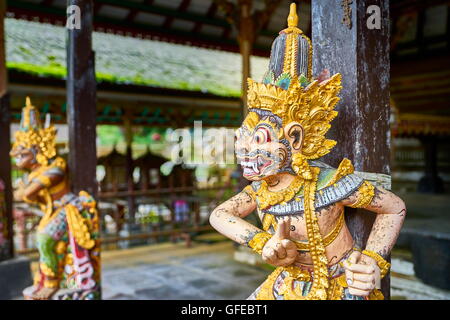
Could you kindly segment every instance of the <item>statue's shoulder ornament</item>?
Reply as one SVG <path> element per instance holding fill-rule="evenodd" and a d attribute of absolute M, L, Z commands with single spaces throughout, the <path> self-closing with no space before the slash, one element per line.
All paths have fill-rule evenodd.
<path fill-rule="evenodd" d="M 246 186 L 243 190 L 243 192 L 244 192 L 248 195 L 254 200 L 256 200 L 256 194 L 259 189 L 260 189 L 261 185 L 261 181 L 253 181 L 252 183 Z"/>
<path fill-rule="evenodd" d="M 337 183 L 338 181 L 347 176 L 354 173 L 354 168 L 350 160 L 346 158 L 344 158 L 339 165 L 339 167 L 335 170 L 333 175 L 329 181 L 327 182 L 326 187 L 332 186 L 333 185 Z"/>

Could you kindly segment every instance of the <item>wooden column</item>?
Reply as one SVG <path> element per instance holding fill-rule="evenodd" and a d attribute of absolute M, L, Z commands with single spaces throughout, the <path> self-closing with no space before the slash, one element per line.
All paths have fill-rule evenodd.
<path fill-rule="evenodd" d="M 331 165 L 336 167 L 344 157 L 350 158 L 357 171 L 384 174 L 390 174 L 389 88 L 389 0 L 360 0 L 356 1 L 312 0 L 312 38 L 314 50 L 313 70 L 316 76 L 325 68 L 329 69 L 331 74 L 342 73 L 342 83 L 341 100 L 337 107 L 339 115 L 333 122 L 328 136 L 339 143 L 323 160 Z M 347 222 L 358 246 L 364 247 L 376 215 L 360 210 L 348 210 Z M 380 10 L 381 21 L 379 29 L 368 29 L 367 21 L 371 15 L 366 11 L 370 5 L 376 5 Z M 383 279 L 383 294 L 389 299 L 389 276 Z"/>
<path fill-rule="evenodd" d="M 127 184 L 127 188 L 128 192 L 132 193 L 134 189 L 133 172 L 134 171 L 132 153 L 132 145 L 133 135 L 131 121 L 131 114 L 127 113 L 124 120 L 124 133 L 126 144 L 126 166 Z M 135 211 L 135 203 L 133 195 L 129 195 L 127 198 L 129 217 L 134 223 Z"/>
<path fill-rule="evenodd" d="M 79 192 L 81 189 L 87 191 L 95 197 L 97 193 L 96 168 L 97 161 L 96 150 L 96 91 L 95 68 L 95 56 L 92 50 L 93 10 L 93 0 L 67 0 L 68 6 L 75 5 L 80 8 L 81 18 L 81 29 L 67 29 L 67 69 L 68 73 L 66 85 L 67 89 L 67 115 L 69 131 L 69 166 L 71 187 L 73 192 Z"/>
<path fill-rule="evenodd" d="M 238 33 L 238 39 L 242 61 L 242 99 L 243 107 L 242 114 L 244 119 L 247 113 L 246 97 L 247 89 L 247 78 L 250 77 L 250 60 L 254 43 L 258 32 L 267 25 L 273 13 L 282 1 L 282 0 L 264 0 L 265 8 L 261 10 L 252 10 L 253 0 L 238 0 L 237 2 L 226 0 L 213 0 L 225 14 L 227 20 Z"/>
<path fill-rule="evenodd" d="M 14 253 L 13 244 L 13 226 L 12 203 L 12 197 L 11 166 L 11 160 L 9 154 L 11 148 L 10 125 L 10 108 L 8 90 L 8 82 L 5 53 L 5 35 L 4 20 L 6 8 L 6 1 L 0 1 L 0 180 L 2 180 L 5 186 L 4 194 L 5 196 L 5 210 L 3 218 L 0 214 L 0 222 L 6 230 L 7 235 L 6 240 L 6 252 L 0 252 L 0 261 L 2 258 L 12 258 Z M 1 228 L 0 233 L 1 234 L 3 230 Z"/>
<path fill-rule="evenodd" d="M 244 119 L 248 113 L 247 102 L 247 80 L 250 76 L 250 60 L 253 46 L 254 38 L 254 29 L 253 18 L 251 14 L 252 6 L 252 0 L 240 0 L 238 3 L 240 12 L 239 27 L 239 34 L 238 38 L 240 51 L 242 59 L 242 85 L 242 119 Z"/>
<path fill-rule="evenodd" d="M 438 157 L 437 137 L 431 136 L 426 136 L 421 138 L 422 145 L 424 146 L 425 164 L 425 174 L 420 180 L 418 184 L 418 192 L 425 193 L 444 193 L 444 185 L 442 180 L 438 174 L 438 162 L 437 155 Z"/>

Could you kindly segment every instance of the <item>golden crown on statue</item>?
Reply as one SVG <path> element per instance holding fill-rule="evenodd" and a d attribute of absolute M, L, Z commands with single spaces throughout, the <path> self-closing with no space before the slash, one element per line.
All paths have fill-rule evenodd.
<path fill-rule="evenodd" d="M 291 6 L 288 20 L 288 28 L 281 31 L 280 36 L 276 39 L 272 48 L 272 55 L 281 54 L 274 51 L 276 41 L 278 46 L 284 46 L 282 60 L 277 57 L 276 61 L 282 61 L 282 70 L 276 78 L 274 71 L 269 69 L 262 83 L 248 78 L 247 102 L 249 110 L 256 109 L 269 111 L 282 119 L 283 125 L 296 121 L 302 126 L 304 139 L 302 153 L 306 159 L 316 159 L 328 153 L 337 142 L 325 138 L 325 134 L 331 127 L 330 122 L 339 114 L 334 109 L 339 100 L 338 94 L 341 89 L 341 75 L 338 73 L 327 79 L 321 81 L 312 79 L 311 72 L 312 49 L 310 41 L 297 26 L 298 19 L 295 2 Z"/>
<path fill-rule="evenodd" d="M 36 157 L 37 162 L 42 165 L 48 165 L 48 160 L 56 156 L 56 137 L 57 131 L 55 127 L 48 122 L 43 129 L 40 118 L 40 114 L 37 108 L 33 106 L 29 97 L 26 97 L 26 104 L 22 111 L 22 117 L 19 130 L 15 134 L 15 141 L 13 147 L 14 148 L 21 146 L 28 149 L 32 148 L 36 148 L 37 152 Z"/>

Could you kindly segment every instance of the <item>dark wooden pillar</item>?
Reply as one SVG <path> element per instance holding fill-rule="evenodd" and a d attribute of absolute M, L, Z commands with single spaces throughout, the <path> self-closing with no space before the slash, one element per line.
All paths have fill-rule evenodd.
<path fill-rule="evenodd" d="M 438 151 L 437 144 L 437 138 L 433 136 L 421 137 L 422 146 L 424 146 L 425 174 L 420 180 L 418 184 L 418 192 L 425 193 L 444 193 L 444 187 L 443 180 L 439 177 L 438 173 L 437 156 Z"/>
<path fill-rule="evenodd" d="M 127 189 L 130 194 L 127 198 L 128 210 L 129 215 L 129 219 L 134 222 L 135 212 L 135 203 L 134 196 L 130 193 L 132 193 L 134 189 L 133 172 L 134 170 L 132 154 L 132 144 L 133 136 L 131 120 L 131 115 L 128 113 L 126 116 L 124 123 L 124 132 L 126 144 L 126 167 L 127 185 Z"/>
<path fill-rule="evenodd" d="M 360 0 L 356 1 L 312 0 L 312 38 L 314 50 L 313 70 L 316 76 L 325 68 L 329 69 L 331 74 L 342 73 L 342 83 L 341 100 L 337 107 L 339 115 L 333 122 L 328 136 L 339 143 L 323 160 L 331 165 L 337 166 L 342 158 L 347 157 L 352 161 L 357 171 L 368 173 L 378 173 L 377 177 L 390 174 L 389 97 L 389 0 Z M 371 229 L 375 215 L 359 210 L 349 210 L 347 215 L 349 227 L 358 245 L 364 247 Z M 368 7 L 374 4 L 379 10 L 381 20 L 378 28 L 369 29 L 368 20 L 374 12 L 367 13 Z M 389 299 L 389 277 L 383 279 L 383 294 Z"/>
<path fill-rule="evenodd" d="M 67 115 L 69 131 L 69 164 L 71 188 L 73 192 L 84 190 L 96 197 L 97 192 L 96 169 L 97 158 L 96 155 L 96 91 L 95 68 L 95 57 L 92 47 L 93 13 L 93 0 L 67 0 L 68 6 L 75 5 L 80 8 L 81 20 L 81 24 L 79 29 L 67 29 L 67 69 L 68 73 L 66 86 L 67 88 Z"/>
<path fill-rule="evenodd" d="M 4 192 L 5 210 L 2 217 L 2 213 L 0 210 L 0 237 L 5 231 L 6 235 L 6 242 L 4 247 L 3 245 L 4 252 L 0 252 L 0 261 L 4 258 L 12 258 L 14 253 L 13 244 L 13 226 L 12 203 L 12 196 L 11 165 L 11 160 L 9 154 L 11 146 L 10 143 L 11 139 L 10 134 L 10 108 L 8 91 L 8 82 L 5 53 L 5 47 L 4 20 L 6 8 L 6 1 L 0 1 L 0 179 L 4 184 L 5 188 Z M 0 251 L 2 250 L 2 246 L 0 246 Z"/>
<path fill-rule="evenodd" d="M 252 0 L 239 0 L 238 3 L 240 15 L 239 24 L 239 34 L 238 38 L 240 51 L 242 59 L 242 118 L 244 119 L 248 113 L 247 102 L 247 80 L 250 76 L 250 60 L 253 46 L 254 38 L 254 26 L 253 17 L 251 13 L 252 7 Z"/>
<path fill-rule="evenodd" d="M 254 45 L 255 39 L 259 31 L 265 27 L 269 21 L 273 13 L 283 0 L 268 0 L 264 1 L 265 5 L 265 9 L 259 9 L 253 10 L 253 4 L 257 2 L 253 0 L 238 0 L 237 2 L 228 0 L 214 0 L 224 13 L 228 21 L 238 32 L 238 39 L 240 51 L 242 58 L 242 95 L 241 99 L 243 104 L 242 107 L 242 114 L 244 118 L 247 114 L 247 78 L 250 77 L 250 60 Z"/>

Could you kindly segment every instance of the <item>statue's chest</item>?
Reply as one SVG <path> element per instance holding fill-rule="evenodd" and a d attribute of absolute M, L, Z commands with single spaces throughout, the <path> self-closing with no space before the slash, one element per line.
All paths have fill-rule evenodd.
<path fill-rule="evenodd" d="M 258 215 L 262 222 L 266 219 L 271 219 L 274 224 L 282 220 L 286 217 L 291 217 L 291 224 L 295 224 L 302 225 L 305 223 L 304 218 L 304 211 L 298 207 L 286 205 L 286 208 L 280 208 L 280 213 L 273 213 L 274 211 L 265 210 L 257 209 Z M 315 209 L 315 214 L 320 224 L 326 224 L 328 220 L 333 220 L 340 215 L 340 206 L 335 202 L 322 207 Z"/>
<path fill-rule="evenodd" d="M 349 175 L 334 184 L 318 190 L 314 194 L 314 212 L 317 217 L 320 229 L 325 232 L 331 230 L 336 221 L 342 221 L 341 213 L 342 208 L 337 205 L 340 201 L 346 198 L 355 191 L 363 180 L 353 175 Z M 300 192 L 288 201 L 263 208 L 259 205 L 265 201 L 260 201 L 257 196 L 256 201 L 258 205 L 258 213 L 263 225 L 263 229 L 267 231 L 275 231 L 280 220 L 287 216 L 291 217 L 291 231 L 293 236 L 302 239 L 306 233 L 306 227 L 304 217 L 304 197 L 302 192 Z"/>
<path fill-rule="evenodd" d="M 278 229 L 278 225 L 286 216 L 290 217 L 290 239 L 295 242 L 299 250 L 305 251 L 309 250 L 306 244 L 301 241 L 308 241 L 308 235 L 305 217 L 304 216 L 304 212 L 302 211 L 288 215 L 275 215 L 258 210 L 258 213 L 265 231 L 273 234 Z M 315 210 L 315 213 L 322 236 L 324 236 L 324 244 L 329 245 L 336 238 L 345 222 L 344 223 L 343 207 L 336 203 L 332 203 L 325 207 Z"/>
<path fill-rule="evenodd" d="M 316 191 L 314 197 L 314 203 L 315 211 L 319 212 L 324 208 L 328 207 L 346 198 L 356 190 L 363 181 L 362 179 L 353 175 L 349 175 L 340 180 L 339 182 Z M 300 192 L 288 201 L 270 206 L 266 208 L 260 208 L 261 201 L 257 197 L 256 201 L 258 205 L 258 211 L 262 214 L 268 214 L 276 216 L 285 216 L 302 215 L 304 211 L 304 197 L 302 192 Z"/>

